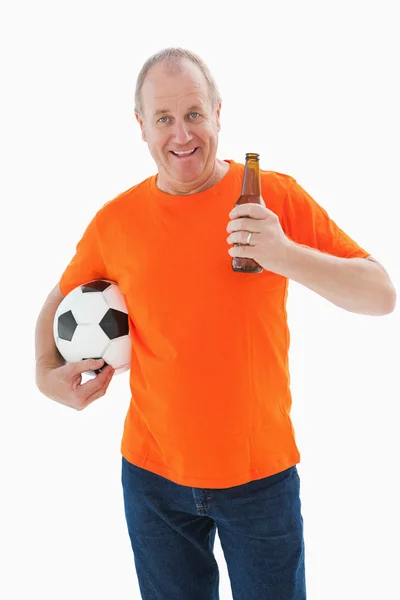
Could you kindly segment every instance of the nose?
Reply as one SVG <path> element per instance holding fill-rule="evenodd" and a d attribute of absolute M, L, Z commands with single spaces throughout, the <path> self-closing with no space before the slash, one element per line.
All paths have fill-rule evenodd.
<path fill-rule="evenodd" d="M 176 122 L 174 128 L 173 137 L 176 144 L 180 146 L 184 146 L 188 144 L 193 137 L 189 130 L 189 126 L 187 123 L 181 122 L 180 123 Z"/>

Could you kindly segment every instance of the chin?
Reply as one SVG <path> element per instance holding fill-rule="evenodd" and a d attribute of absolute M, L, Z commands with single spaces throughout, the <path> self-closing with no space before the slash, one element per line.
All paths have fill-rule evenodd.
<path fill-rule="evenodd" d="M 193 169 L 189 171 L 189 170 L 178 172 L 176 172 L 176 178 L 181 181 L 186 183 L 193 182 L 197 180 L 202 176 L 203 170 L 201 169 L 197 169 L 193 170 Z"/>
<path fill-rule="evenodd" d="M 188 165 L 190 164 L 179 166 L 181 165 L 169 165 L 171 174 L 173 173 L 176 177 L 184 181 L 190 181 L 196 179 L 201 176 L 204 170 L 205 166 L 202 161 L 196 164 Z"/>

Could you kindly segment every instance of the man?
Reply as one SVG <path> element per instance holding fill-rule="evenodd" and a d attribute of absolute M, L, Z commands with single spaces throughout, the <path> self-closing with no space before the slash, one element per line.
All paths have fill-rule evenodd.
<path fill-rule="evenodd" d="M 289 341 L 285 305 L 289 278 L 299 282 L 347 311 L 378 316 L 395 310 L 396 293 L 385 269 L 343 231 L 291 176 L 262 170 L 262 191 L 267 207 L 253 204 L 232 209 L 240 194 L 244 165 L 217 157 L 221 102 L 217 86 L 202 59 L 182 49 L 167 49 L 148 59 L 138 76 L 134 110 L 144 139 L 157 165 L 157 173 L 104 205 L 88 225 L 72 259 L 43 306 L 36 329 L 37 386 L 46 396 L 80 411 L 105 394 L 114 371 L 108 365 L 95 378 L 81 385 L 82 372 L 100 367 L 90 360 L 66 365 L 54 346 L 52 324 L 55 312 L 63 297 L 79 284 L 104 277 L 117 282 L 127 302 L 132 340 L 131 403 L 126 417 L 121 448 L 125 513 L 142 597 L 146 600 L 217 600 L 219 573 L 213 550 L 217 525 L 235 600 L 302 600 L 306 599 L 305 560 L 299 478 L 296 466 L 300 460 L 290 416 L 291 400 L 287 362 Z M 235 273 L 230 266 L 233 256 L 253 258 L 265 269 L 259 275 Z"/>

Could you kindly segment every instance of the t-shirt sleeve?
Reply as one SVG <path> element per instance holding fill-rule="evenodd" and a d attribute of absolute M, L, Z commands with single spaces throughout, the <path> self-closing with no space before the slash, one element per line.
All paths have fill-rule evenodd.
<path fill-rule="evenodd" d="M 102 258 L 99 236 L 97 228 L 97 215 L 95 215 L 88 225 L 76 247 L 76 252 L 62 274 L 59 282 L 59 286 L 62 294 L 66 295 L 76 287 L 92 280 L 104 278 L 109 279 L 108 273 Z"/>
<path fill-rule="evenodd" d="M 365 257 L 371 254 L 360 246 L 331 219 L 326 211 L 293 179 L 289 187 L 283 206 L 283 211 L 281 223 L 284 231 L 288 238 L 295 242 L 338 257 L 347 258 Z"/>

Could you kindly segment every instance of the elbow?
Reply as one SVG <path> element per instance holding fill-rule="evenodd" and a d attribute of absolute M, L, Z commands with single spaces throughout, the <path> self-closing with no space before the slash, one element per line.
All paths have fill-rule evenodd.
<path fill-rule="evenodd" d="M 391 285 L 389 291 L 387 295 L 388 297 L 387 301 L 388 305 L 388 311 L 384 314 L 388 314 L 393 313 L 396 307 L 397 297 L 396 291 L 393 285 Z"/>
<path fill-rule="evenodd" d="M 382 316 L 385 315 L 390 314 L 394 311 L 396 307 L 397 297 L 396 291 L 394 287 L 391 282 L 388 286 L 386 286 L 382 294 L 381 299 L 379 303 L 379 312 L 374 313 L 378 316 Z"/>

